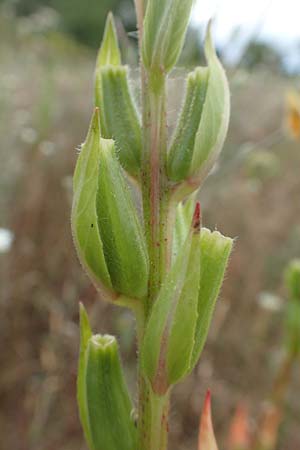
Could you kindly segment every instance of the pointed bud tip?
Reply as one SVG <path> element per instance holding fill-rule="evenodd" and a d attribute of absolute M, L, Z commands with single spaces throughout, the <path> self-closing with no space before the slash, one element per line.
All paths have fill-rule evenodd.
<path fill-rule="evenodd" d="M 204 402 L 203 412 L 201 420 L 201 423 L 211 421 L 211 393 L 210 389 L 207 389 Z"/>
<path fill-rule="evenodd" d="M 197 202 L 195 206 L 195 208 L 192 222 L 192 226 L 195 232 L 199 232 L 201 227 L 201 207 L 200 202 Z"/>
<path fill-rule="evenodd" d="M 209 388 L 206 393 L 203 410 L 200 421 L 199 439 L 198 444 L 198 450 L 218 450 L 217 444 L 215 438 L 212 421 L 211 402 L 211 393 Z"/>

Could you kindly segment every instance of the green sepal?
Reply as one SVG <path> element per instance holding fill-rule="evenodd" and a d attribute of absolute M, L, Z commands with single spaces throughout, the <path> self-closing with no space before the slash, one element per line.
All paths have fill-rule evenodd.
<path fill-rule="evenodd" d="M 102 241 L 105 258 L 113 287 L 119 293 L 132 298 L 141 298 L 146 296 L 148 287 L 149 264 L 145 238 L 140 220 L 120 164 L 116 155 L 113 140 L 100 139 L 100 143 L 98 188 L 96 202 L 98 225 Z"/>
<path fill-rule="evenodd" d="M 162 286 L 151 312 L 147 325 L 141 351 L 142 364 L 145 375 L 151 383 L 154 392 L 159 395 L 164 395 L 172 384 L 176 383 L 188 373 L 194 342 L 194 337 L 197 320 L 197 314 L 200 268 L 200 236 L 199 232 L 200 220 L 200 215 L 199 205 L 197 205 L 188 236 L 182 246 L 174 263 Z"/>
<path fill-rule="evenodd" d="M 167 169 L 170 180 L 177 182 L 186 179 L 189 173 L 195 146 L 195 141 L 200 122 L 207 91 L 209 70 L 206 68 L 199 67 L 190 74 L 187 79 L 185 98 L 180 116 L 175 131 L 170 148 L 168 158 L 168 165 Z"/>
<path fill-rule="evenodd" d="M 197 317 L 197 321 L 190 369 L 193 369 L 199 358 L 206 340 L 214 309 L 223 281 L 226 268 L 233 244 L 233 240 L 222 235 L 217 231 L 212 232 L 205 228 L 201 228 L 201 263 L 200 286 L 198 296 Z"/>
<path fill-rule="evenodd" d="M 179 251 L 185 241 L 189 231 L 192 218 L 196 203 L 197 191 L 196 191 L 192 194 L 191 194 L 185 202 L 180 202 L 177 206 L 176 210 L 175 225 L 173 235 L 172 258 L 173 263 L 175 261 Z"/>
<path fill-rule="evenodd" d="M 144 65 L 148 70 L 162 72 L 169 72 L 176 63 L 182 49 L 193 3 L 193 0 L 148 0 L 144 22 L 142 45 L 142 56 Z"/>
<path fill-rule="evenodd" d="M 186 95 L 181 115 L 173 137 L 168 156 L 167 169 L 169 179 L 175 182 L 186 180 L 196 189 L 211 170 L 223 146 L 228 129 L 230 106 L 230 94 L 227 79 L 223 68 L 217 56 L 212 42 L 210 25 L 207 32 L 205 47 L 205 53 L 209 68 L 198 68 L 188 76 Z"/>
<path fill-rule="evenodd" d="M 209 71 L 209 77 L 205 101 L 198 130 L 195 139 L 195 148 L 191 164 L 189 175 L 193 177 L 202 178 L 209 173 L 215 162 L 223 146 L 228 130 L 230 111 L 230 94 L 226 75 L 214 48 L 211 35 L 211 26 L 209 25 L 206 38 L 205 47 L 205 54 L 207 59 Z"/>
<path fill-rule="evenodd" d="M 117 343 L 113 336 L 105 335 L 92 335 L 85 310 L 81 306 L 81 347 L 78 378 L 78 400 L 81 419 L 85 434 L 90 450 L 135 450 L 137 440 L 137 432 L 132 417 L 132 405 L 122 370 Z"/>
<path fill-rule="evenodd" d="M 99 112 L 97 108 L 93 115 L 87 137 L 85 142 L 82 146 L 77 162 L 73 179 L 73 200 L 71 221 L 73 237 L 78 256 L 80 261 L 90 277 L 104 298 L 109 299 L 114 296 L 109 273 L 107 267 L 104 255 L 102 242 L 98 225 L 96 206 L 96 196 L 98 187 L 99 167 L 100 141 L 100 131 Z"/>
<path fill-rule="evenodd" d="M 96 67 L 99 68 L 106 65 L 112 65 L 116 66 L 121 64 L 121 57 L 116 29 L 114 21 L 113 14 L 109 12 L 106 22 L 103 38 L 98 54 Z"/>
<path fill-rule="evenodd" d="M 101 122 L 101 129 L 103 137 L 108 138 L 113 138 L 116 143 L 119 160 L 125 170 L 133 177 L 138 178 L 140 172 L 142 141 L 142 136 L 140 120 L 129 85 L 128 78 L 128 69 L 124 66 L 115 66 L 109 65 L 98 68 L 96 73 L 95 88 L 95 104 L 100 108 Z"/>

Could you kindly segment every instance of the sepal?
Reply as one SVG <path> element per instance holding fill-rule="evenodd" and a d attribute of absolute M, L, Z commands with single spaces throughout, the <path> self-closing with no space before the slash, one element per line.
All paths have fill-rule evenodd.
<path fill-rule="evenodd" d="M 80 329 L 81 337 L 78 382 L 77 386 L 78 392 L 78 401 L 81 421 L 85 434 L 87 442 L 91 450 L 132 450 L 136 448 L 136 429 L 132 417 L 132 405 L 122 371 L 116 339 L 112 336 L 106 335 L 92 335 L 86 312 L 81 304 L 80 313 Z"/>
<path fill-rule="evenodd" d="M 194 342 L 195 327 L 197 320 L 197 310 L 200 270 L 200 205 L 197 204 L 188 236 L 163 284 L 153 307 L 148 321 L 142 346 L 141 358 L 145 375 L 151 383 L 153 391 L 158 395 L 164 395 L 172 384 L 176 383 L 188 373 Z"/>
<path fill-rule="evenodd" d="M 104 138 L 115 140 L 117 148 L 119 160 L 124 169 L 134 178 L 138 178 L 140 173 L 142 142 L 142 136 L 140 118 L 130 89 L 128 77 L 128 70 L 126 66 L 122 66 L 121 58 L 113 16 L 109 14 L 107 21 L 103 39 L 98 55 L 95 74 L 95 106 L 99 107 L 101 120 L 101 131 Z"/>
<path fill-rule="evenodd" d="M 100 233 L 103 243 L 103 249 L 112 284 L 117 292 L 132 298 L 142 298 L 147 295 L 148 285 L 149 264 L 145 238 L 139 217 L 121 167 L 115 152 L 114 142 L 111 140 L 101 139 L 100 143 L 101 147 L 99 162 L 99 176 L 96 203 L 96 208 Z"/>
<path fill-rule="evenodd" d="M 148 0 L 144 22 L 142 45 L 142 55 L 144 66 L 153 72 L 169 72 L 176 63 L 182 49 L 193 3 L 193 0 Z"/>
<path fill-rule="evenodd" d="M 113 289 L 104 254 L 102 241 L 99 228 L 96 207 L 96 198 L 98 186 L 99 170 L 100 144 L 100 129 L 99 112 L 97 108 L 93 115 L 86 140 L 82 146 L 77 162 L 73 179 L 73 200 L 71 220 L 72 230 L 74 242 L 80 262 L 94 283 L 103 298 L 107 300 L 115 300 L 116 294 Z"/>
<path fill-rule="evenodd" d="M 106 138 L 113 138 L 116 144 L 119 160 L 125 170 L 133 177 L 138 178 L 140 170 L 141 160 L 142 138 L 140 119 L 134 102 L 130 90 L 128 79 L 128 69 L 124 66 L 109 66 L 100 67 L 96 74 L 95 87 L 95 104 L 100 110 L 102 135 Z"/>
<path fill-rule="evenodd" d="M 233 244 L 232 238 L 225 237 L 217 231 L 212 232 L 208 229 L 202 228 L 201 233 L 201 261 L 200 284 L 198 295 L 197 320 L 194 340 L 194 344 L 190 368 L 193 369 L 199 358 L 206 340 L 208 332 L 215 306 L 223 281 L 226 268 Z"/>
<path fill-rule="evenodd" d="M 205 52 L 208 65 L 208 69 L 198 68 L 189 76 L 185 101 L 179 122 L 173 138 L 168 157 L 168 174 L 170 179 L 175 182 L 188 180 L 193 190 L 199 187 L 212 168 L 223 146 L 228 129 L 230 106 L 230 97 L 227 79 L 223 68 L 214 50 L 209 24 L 205 45 Z"/>
<path fill-rule="evenodd" d="M 121 57 L 116 29 L 114 21 L 113 14 L 109 12 L 106 22 L 103 38 L 98 54 L 97 61 L 97 69 L 103 67 L 101 66 L 110 65 L 117 66 L 121 64 Z"/>
<path fill-rule="evenodd" d="M 99 112 L 96 108 L 86 142 L 82 147 L 77 163 L 74 176 L 74 195 L 72 213 L 72 227 L 75 244 L 79 258 L 83 266 L 104 298 L 113 301 L 120 301 L 121 296 L 131 298 L 141 298 L 147 294 L 149 265 L 145 239 L 139 217 L 121 167 L 115 152 L 114 141 L 100 138 Z"/>

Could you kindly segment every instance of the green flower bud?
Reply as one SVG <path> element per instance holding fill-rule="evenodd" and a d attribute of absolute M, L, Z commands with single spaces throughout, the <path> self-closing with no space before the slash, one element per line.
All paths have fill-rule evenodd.
<path fill-rule="evenodd" d="M 100 134 L 99 111 L 95 110 L 88 133 L 86 140 L 81 149 L 76 166 L 73 181 L 73 189 L 74 193 L 71 222 L 74 241 L 80 261 L 97 288 L 104 299 L 111 300 L 115 298 L 104 254 L 102 241 L 98 227 L 98 221 L 96 207 L 96 198 L 98 186 L 99 168 Z"/>
<path fill-rule="evenodd" d="M 285 275 L 285 280 L 289 295 L 292 298 L 300 300 L 300 259 L 293 259 L 289 264 L 286 270 Z"/>
<path fill-rule="evenodd" d="M 119 160 L 125 170 L 133 177 L 137 178 L 139 174 L 141 161 L 142 137 L 140 118 L 130 90 L 128 79 L 128 71 L 127 67 L 121 65 L 121 60 L 115 28 L 111 13 L 108 18 L 104 35 L 103 42 L 99 51 L 96 68 L 95 79 L 95 106 L 100 108 L 101 126 L 101 131 L 104 138 L 113 138 L 116 143 Z"/>
<path fill-rule="evenodd" d="M 72 225 L 74 240 L 80 260 L 90 276 L 104 297 L 112 300 L 117 299 L 118 294 L 133 298 L 140 298 L 145 296 L 147 291 L 149 266 L 145 240 L 142 229 L 132 197 L 115 153 L 114 141 L 100 138 L 100 130 L 99 113 L 96 108 L 86 141 L 81 150 L 74 175 L 74 196 L 72 214 Z"/>
<path fill-rule="evenodd" d="M 119 158 L 120 162 L 126 171 L 136 179 L 139 175 L 141 160 L 142 137 L 140 121 L 138 114 L 129 89 L 128 80 L 128 72 L 127 67 L 121 66 L 105 66 L 98 71 L 96 75 L 96 106 L 100 107 L 102 133 L 105 138 L 113 138 L 116 143 Z"/>
<path fill-rule="evenodd" d="M 132 405 L 123 374 L 116 340 L 113 336 L 105 335 L 92 335 L 87 315 L 81 304 L 80 311 L 80 328 L 81 334 L 79 368 L 77 385 L 78 401 L 81 422 L 90 450 L 131 450 L 136 448 L 136 430 L 132 417 Z"/>
<path fill-rule="evenodd" d="M 186 95 L 181 115 L 169 151 L 167 167 L 168 175 L 171 180 L 176 182 L 188 179 L 197 187 L 213 166 L 223 146 L 228 129 L 230 106 L 230 98 L 228 84 L 225 73 L 214 50 L 209 25 L 205 46 L 205 52 L 208 63 L 208 68 L 198 68 L 188 77 Z"/>
<path fill-rule="evenodd" d="M 197 311 L 199 284 L 200 264 L 200 207 L 199 202 L 196 207 L 189 234 L 162 286 L 154 305 L 147 325 L 143 341 L 141 355 L 144 372 L 151 384 L 154 392 L 159 395 L 164 395 L 170 386 L 184 377 L 189 370 L 191 357 L 194 344 L 194 337 L 197 320 Z"/>
<path fill-rule="evenodd" d="M 233 239 L 225 237 L 216 231 L 212 232 L 208 229 L 202 228 L 201 233 L 201 263 L 200 286 L 198 294 L 197 317 L 196 331 L 194 338 L 194 344 L 190 368 L 192 371 L 199 358 L 206 340 L 213 313 L 214 309 L 222 284 L 229 257 L 233 246 Z"/>
<path fill-rule="evenodd" d="M 144 27 L 142 45 L 142 56 L 145 67 L 154 71 L 159 71 L 169 72 L 176 63 L 182 49 L 193 3 L 193 0 L 148 0 L 144 22 Z"/>

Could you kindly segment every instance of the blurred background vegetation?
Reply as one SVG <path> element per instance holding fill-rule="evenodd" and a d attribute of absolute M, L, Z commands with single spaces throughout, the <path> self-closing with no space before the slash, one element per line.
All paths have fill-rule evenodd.
<path fill-rule="evenodd" d="M 101 38 L 106 14 L 110 10 L 115 11 L 124 59 L 132 65 L 132 82 L 138 98 L 135 20 L 132 0 L 118 0 L 57 0 L 0 0 L 0 162 L 1 166 L 0 191 L 0 450 L 85 450 L 77 413 L 75 391 L 78 344 L 78 300 L 84 301 L 92 315 L 95 331 L 114 333 L 119 338 L 128 380 L 133 392 L 135 388 L 135 358 L 134 325 L 129 312 L 101 302 L 80 267 L 73 248 L 70 230 L 71 183 L 78 147 L 84 139 L 92 108 L 93 72 L 97 48 Z M 283 325 L 286 293 L 282 281 L 282 271 L 290 259 L 300 255 L 300 178 L 299 101 L 297 95 L 300 75 L 288 73 L 282 55 L 275 47 L 256 40 L 255 35 L 248 43 L 238 62 L 228 68 L 232 94 L 232 116 L 229 135 L 220 163 L 201 192 L 204 224 L 237 238 L 235 249 L 204 354 L 195 373 L 176 389 L 171 417 L 171 450 L 196 449 L 198 418 L 206 388 L 212 388 L 214 402 L 213 409 L 218 439 L 224 442 L 233 411 L 239 402 L 247 404 L 252 416 L 257 419 L 263 403 L 269 392 L 283 353 Z M 179 66 L 170 78 L 169 126 L 171 131 L 175 123 L 187 67 L 204 62 L 199 29 L 191 27 Z M 286 401 L 286 414 L 276 450 L 292 450 L 300 448 L 300 383 L 299 366 L 291 373 L 291 382 Z M 291 90 L 289 103 L 285 98 Z M 234 35 L 230 45 L 235 46 Z"/>

